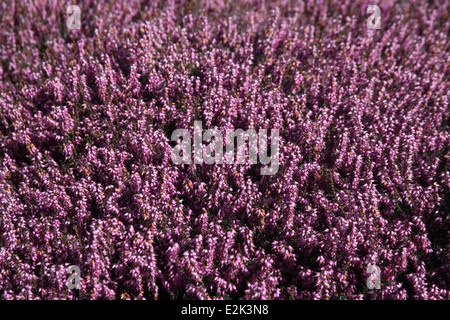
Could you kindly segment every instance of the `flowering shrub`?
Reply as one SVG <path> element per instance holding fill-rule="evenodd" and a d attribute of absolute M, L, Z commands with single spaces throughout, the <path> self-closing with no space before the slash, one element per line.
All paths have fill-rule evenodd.
<path fill-rule="evenodd" d="M 450 136 L 449 131 L 450 1 L 375 1 L 381 7 L 381 29 L 370 30 L 366 24 L 369 0 L 265 1 L 261 0 L 141 1 L 81 1 L 81 29 L 67 29 L 66 2 L 44 1 L 2 1 L 0 7 L 0 297 L 5 299 L 184 299 L 449 299 Z M 280 140 L 279 171 L 274 175 L 260 175 L 260 164 L 175 164 L 171 160 L 173 130 L 180 128 L 192 129 L 194 121 L 202 121 L 205 128 L 279 129 Z M 79 292 L 66 287 L 68 265 L 80 266 L 81 280 Z M 380 289 L 368 289 L 366 268 L 372 264 L 380 268 Z"/>

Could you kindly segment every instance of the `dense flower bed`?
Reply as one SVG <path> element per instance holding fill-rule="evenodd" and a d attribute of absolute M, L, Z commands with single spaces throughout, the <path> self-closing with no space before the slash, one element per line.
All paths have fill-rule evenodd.
<path fill-rule="evenodd" d="M 88 1 L 81 2 L 81 30 L 67 28 L 67 4 L 63 1 L 5 1 L 0 3 L 0 298 L 5 299 L 161 299 L 449 299 L 450 137 L 449 133 L 450 23 L 450 1 L 373 1 L 365 0 L 267 1 L 257 0 L 221 1 Z M 202 121 L 204 128 L 280 129 L 280 168 L 274 176 L 261 176 L 259 164 L 175 165 L 171 160 L 171 133 L 178 128 L 192 129 L 194 121 Z M 381 30 L 368 30 L 366 9 L 373 2 L 381 7 Z M 381 288 L 369 290 L 366 284 L 368 264 L 376 264 L 381 270 Z M 78 265 L 82 272 L 79 292 L 66 287 L 68 265 Z"/>

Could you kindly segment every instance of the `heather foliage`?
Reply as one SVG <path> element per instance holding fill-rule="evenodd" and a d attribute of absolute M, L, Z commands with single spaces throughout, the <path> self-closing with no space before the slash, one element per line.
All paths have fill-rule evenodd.
<path fill-rule="evenodd" d="M 381 7 L 381 30 L 369 30 L 366 25 L 368 0 L 265 1 L 261 0 L 143 1 L 85 1 L 78 3 L 81 9 L 81 29 L 67 29 L 66 1 L 4 1 L 0 5 L 0 295 L 1 299 L 71 299 L 77 293 L 66 287 L 68 265 L 79 265 L 81 272 L 80 299 L 160 299 L 165 298 L 224 299 L 449 299 L 449 265 L 450 157 L 449 112 L 450 44 L 450 1 L 373 1 Z M 194 121 L 202 121 L 204 128 L 278 129 L 280 140 L 279 171 L 274 175 L 260 175 L 260 164 L 175 164 L 171 160 L 173 130 L 193 127 Z M 368 290 L 366 268 L 373 263 L 381 270 L 381 289 Z"/>

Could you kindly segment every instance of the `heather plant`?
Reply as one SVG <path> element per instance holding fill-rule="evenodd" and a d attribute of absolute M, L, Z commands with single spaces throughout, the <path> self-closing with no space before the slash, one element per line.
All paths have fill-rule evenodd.
<path fill-rule="evenodd" d="M 450 1 L 288 0 L 111 1 L 89 0 L 71 4 L 58 1 L 5 1 L 0 2 L 0 295 L 1 299 L 449 299 L 450 136 L 449 131 L 450 23 Z M 171 133 L 185 127 L 193 137 L 194 121 L 202 121 L 204 128 L 266 130 L 279 132 L 279 168 L 274 175 L 261 175 L 261 165 L 248 158 L 242 163 L 173 163 Z M 68 287 L 69 266 L 79 267 L 78 291 Z M 375 13 L 373 6 L 379 6 L 379 19 L 370 16 Z"/>

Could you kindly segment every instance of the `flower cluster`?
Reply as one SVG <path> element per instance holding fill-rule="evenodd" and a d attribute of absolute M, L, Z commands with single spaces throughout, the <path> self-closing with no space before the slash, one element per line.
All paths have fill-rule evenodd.
<path fill-rule="evenodd" d="M 66 3 L 48 0 L 0 2 L 0 262 L 0 298 L 9 299 L 448 299 L 450 290 L 449 268 L 450 156 L 449 106 L 450 92 L 449 1 L 376 1 L 381 9 L 381 29 L 370 30 L 366 24 L 369 0 L 342 1 L 336 0 L 239 0 L 81 1 L 81 29 L 68 29 Z M 171 133 L 177 129 L 192 129 L 195 121 L 202 121 L 204 128 L 279 129 L 279 171 L 274 175 L 260 175 L 260 164 L 240 163 L 218 165 L 173 163 Z M 78 265 L 82 273 L 79 291 L 66 287 L 69 265 Z M 380 271 L 380 289 L 367 287 L 367 266 L 376 265 Z"/>

